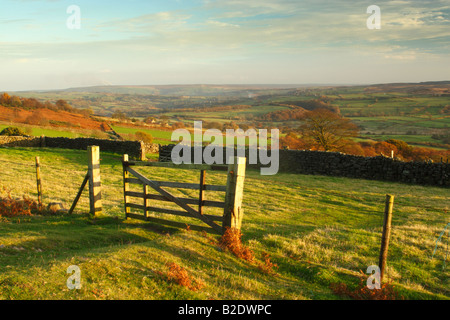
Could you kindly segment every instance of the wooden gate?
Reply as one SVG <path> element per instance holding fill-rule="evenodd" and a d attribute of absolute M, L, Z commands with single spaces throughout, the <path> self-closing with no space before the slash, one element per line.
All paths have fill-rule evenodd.
<path fill-rule="evenodd" d="M 186 224 L 179 222 L 150 216 L 151 212 L 194 218 L 209 226 L 188 225 L 191 230 L 205 230 L 219 234 L 223 234 L 227 227 L 240 229 L 243 215 L 242 202 L 246 158 L 234 158 L 233 164 L 225 165 L 206 165 L 186 164 L 176 165 L 172 163 L 158 162 L 129 161 L 128 155 L 124 155 L 122 163 L 123 167 L 124 197 L 126 218 L 133 218 L 171 226 L 186 228 Z M 145 166 L 200 170 L 199 183 L 187 183 L 167 181 L 157 181 L 149 179 L 135 169 L 139 166 Z M 206 170 L 227 171 L 227 185 L 214 185 L 206 184 Z M 166 188 L 187 189 L 194 189 L 199 191 L 199 198 L 189 198 L 179 197 L 166 190 Z M 205 199 L 205 191 L 225 192 L 224 201 L 211 201 Z M 158 207 L 152 204 L 152 200 L 175 203 L 181 210 L 176 210 Z M 210 207 L 223 208 L 223 216 L 204 214 L 204 207 Z M 130 184 L 137 184 L 142 186 L 142 192 L 130 191 Z M 143 214 L 131 213 L 131 209 L 138 209 Z M 131 199 L 139 199 L 139 203 L 132 203 Z M 150 194 L 149 189 L 157 192 Z"/>

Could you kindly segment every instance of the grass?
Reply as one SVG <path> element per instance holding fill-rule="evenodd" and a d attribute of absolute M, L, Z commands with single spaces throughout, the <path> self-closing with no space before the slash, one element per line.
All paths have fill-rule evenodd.
<path fill-rule="evenodd" d="M 101 168 L 104 212 L 99 218 L 92 218 L 87 215 L 89 203 L 85 192 L 74 215 L 36 216 L 0 219 L 0 299 L 332 299 L 349 299 L 334 292 L 332 287 L 342 283 L 350 291 L 360 285 L 360 272 L 377 263 L 382 227 L 385 193 L 395 194 L 393 226 L 389 251 L 387 277 L 392 281 L 397 293 L 407 299 L 450 299 L 449 267 L 443 270 L 445 246 L 441 244 L 435 258 L 431 259 L 436 239 L 449 220 L 448 212 L 450 205 L 448 189 L 344 178 L 286 174 L 260 177 L 259 172 L 248 170 L 245 183 L 243 232 L 242 243 L 253 253 L 254 263 L 240 258 L 219 246 L 219 237 L 185 229 L 176 229 L 134 220 L 124 220 L 120 154 L 101 153 Z M 87 154 L 83 151 L 50 149 L 0 148 L 0 160 L 4 165 L 0 174 L 1 184 L 10 188 L 12 195 L 36 197 L 33 162 L 36 155 L 41 157 L 44 203 L 58 201 L 69 207 L 83 179 L 86 169 Z M 198 182 L 199 172 L 160 168 L 138 168 L 153 179 L 187 182 Z M 67 267 L 78 265 L 81 271 L 81 290 L 69 290 L 66 285 Z M 224 172 L 207 172 L 207 184 L 225 184 Z M 178 195 L 197 197 L 195 190 L 174 191 Z M 206 198 L 220 201 L 224 195 L 210 192 Z M 272 272 L 262 272 L 263 264 L 278 267 Z M 192 288 L 182 285 L 179 275 L 191 284 Z M 187 218 L 179 218 L 181 222 L 194 223 Z"/>
<path fill-rule="evenodd" d="M 175 142 L 171 140 L 172 134 L 175 130 L 175 129 L 166 130 L 148 129 L 137 127 L 131 127 L 113 126 L 113 128 L 117 133 L 122 134 L 134 134 L 139 131 L 142 131 L 151 134 L 153 138 L 153 143 L 155 143 L 163 145 L 174 144 Z M 212 139 L 214 143 L 214 138 L 204 133 L 206 129 L 205 128 L 202 134 L 202 139 L 208 142 Z M 267 145 L 271 145 L 271 141 L 270 137 L 271 133 L 269 130 L 268 134 Z M 248 135 L 245 138 L 245 144 L 249 145 L 250 141 Z M 222 140 L 223 145 L 226 143 L 225 134 L 224 132 Z M 194 142 L 194 135 L 195 134 L 191 133 L 191 142 Z M 216 144 L 220 144 L 220 141 L 215 143 Z M 190 128 L 191 132 L 194 129 Z"/>
<path fill-rule="evenodd" d="M 129 127 L 113 125 L 113 129 L 119 134 L 134 134 L 139 131 L 141 131 L 152 135 L 153 139 L 153 143 L 164 145 L 170 144 L 174 143 L 171 140 L 172 130 L 165 131 L 165 130 L 146 129 L 144 128 Z"/>

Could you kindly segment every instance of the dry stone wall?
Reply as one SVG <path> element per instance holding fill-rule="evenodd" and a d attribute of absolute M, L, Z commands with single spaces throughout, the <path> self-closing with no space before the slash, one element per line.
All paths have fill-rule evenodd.
<path fill-rule="evenodd" d="M 279 150 L 279 172 L 320 175 L 336 176 L 386 181 L 400 182 L 425 185 L 430 185 L 446 187 L 450 187 L 450 164 L 446 163 L 414 162 L 405 162 L 381 156 L 373 157 L 366 157 L 349 155 L 335 152 L 329 152 L 298 150 Z M 161 146 L 160 150 L 159 161 L 171 161 L 171 152 L 174 145 Z M 248 167 L 258 169 L 265 166 L 259 164 L 247 164 Z M 248 150 L 246 150 L 247 160 L 248 162 Z"/>
<path fill-rule="evenodd" d="M 131 157 L 137 159 L 145 159 L 145 154 L 159 152 L 159 144 L 149 144 L 139 141 L 119 141 L 91 138 L 77 138 L 51 137 L 22 137 L 0 136 L 0 146 L 5 147 L 44 147 L 53 148 L 74 149 L 87 150 L 87 147 L 93 145 L 99 146 L 101 151 L 113 152 L 120 154 L 127 154 Z"/>

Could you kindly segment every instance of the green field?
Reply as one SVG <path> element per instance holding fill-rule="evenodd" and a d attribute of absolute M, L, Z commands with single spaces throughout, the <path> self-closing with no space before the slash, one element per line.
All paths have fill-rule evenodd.
<path fill-rule="evenodd" d="M 216 111 L 208 112 L 200 110 L 196 111 L 190 111 L 180 112 L 176 111 L 170 112 L 165 113 L 166 116 L 173 117 L 182 116 L 184 119 L 192 121 L 200 119 L 207 121 L 228 122 L 232 120 L 241 119 L 245 119 L 249 116 L 254 117 L 258 117 L 270 112 L 287 109 L 288 108 L 284 106 L 270 105 L 256 105 L 246 109 L 241 109 L 222 111 Z"/>
<path fill-rule="evenodd" d="M 153 139 L 153 143 L 164 145 L 178 143 L 171 140 L 172 134 L 174 130 L 165 131 L 167 130 L 148 129 L 139 127 L 133 127 L 114 125 L 113 128 L 117 133 L 122 134 L 134 134 L 139 131 L 142 131 L 152 135 Z M 271 146 L 270 132 L 268 132 L 268 137 L 267 144 Z M 207 139 L 211 138 L 210 136 L 203 134 L 203 139 Z M 248 145 L 249 143 L 249 139 L 247 136 L 245 139 L 245 144 Z M 195 141 L 194 140 L 194 135 L 195 134 L 191 133 L 191 142 Z M 225 138 L 222 139 L 224 144 L 226 142 Z"/>
<path fill-rule="evenodd" d="M 153 139 L 153 143 L 162 144 L 160 145 L 165 145 L 173 143 L 171 140 L 172 131 L 168 131 L 160 130 L 150 129 L 135 127 L 122 126 L 116 125 L 112 125 L 113 130 L 117 132 L 119 134 L 135 134 L 136 132 L 141 131 L 152 135 Z"/>
<path fill-rule="evenodd" d="M 258 171 L 247 170 L 244 194 L 243 242 L 254 252 L 256 262 L 250 263 L 220 249 L 217 244 L 218 237 L 197 232 L 160 226 L 135 220 L 124 220 L 121 155 L 102 153 L 101 164 L 103 215 L 94 219 L 86 215 L 89 206 L 86 191 L 73 215 L 0 218 L 0 299 L 256 299 L 347 299 L 335 294 L 330 288 L 331 284 L 344 283 L 353 288 L 359 284 L 361 275 L 370 265 L 377 264 L 382 228 L 385 194 L 395 194 L 393 222 L 387 274 L 398 294 L 407 299 L 450 299 L 450 269 L 443 269 L 446 247 L 441 242 L 435 258 L 431 259 L 436 240 L 449 220 L 448 212 L 450 205 L 448 189 L 344 178 L 287 174 L 260 176 Z M 0 148 L 0 160 L 4 164 L 0 174 L 1 185 L 9 188 L 13 197 L 29 196 L 36 197 L 34 174 L 34 156 L 41 156 L 44 203 L 61 202 L 69 207 L 86 173 L 87 155 L 85 151 L 49 149 Z M 199 171 L 147 168 L 138 170 L 155 179 L 197 183 Z M 168 270 L 167 264 L 174 262 L 185 268 L 190 276 L 203 286 L 194 292 L 169 280 L 165 275 Z M 70 265 L 78 265 L 81 271 L 81 290 L 69 290 L 65 284 L 69 276 L 66 271 Z M 207 172 L 207 184 L 225 184 L 225 173 Z M 263 272 L 258 266 L 263 263 L 265 252 L 278 267 L 271 273 Z M 207 193 L 207 200 L 221 200 L 221 195 Z M 199 193 L 176 191 L 184 196 L 196 197 Z"/>

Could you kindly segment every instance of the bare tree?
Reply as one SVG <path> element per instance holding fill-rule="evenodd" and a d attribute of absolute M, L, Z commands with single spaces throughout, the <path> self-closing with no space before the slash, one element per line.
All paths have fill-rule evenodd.
<path fill-rule="evenodd" d="M 316 110 L 306 112 L 303 117 L 303 123 L 300 127 L 302 134 L 305 138 L 312 138 L 318 146 L 326 151 L 336 151 L 342 148 L 345 144 L 345 139 L 356 136 L 359 131 L 358 127 L 349 120 L 344 118 L 340 115 L 328 109 L 314 109 Z"/>

